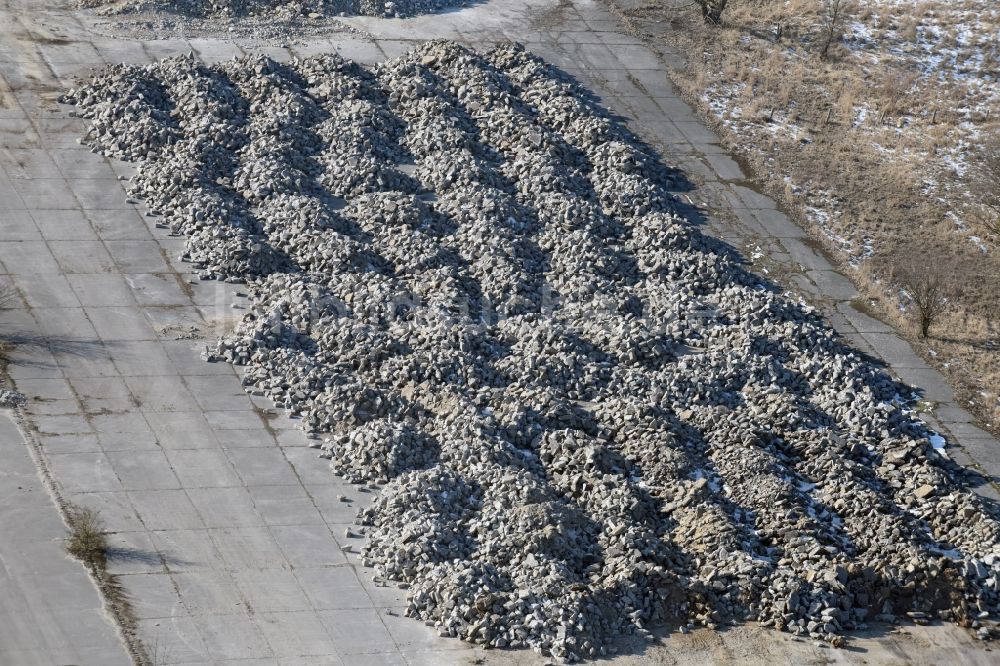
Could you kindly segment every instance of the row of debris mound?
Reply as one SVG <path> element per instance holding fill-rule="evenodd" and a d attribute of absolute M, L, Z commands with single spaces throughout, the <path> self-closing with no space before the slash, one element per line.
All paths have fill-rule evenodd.
<path fill-rule="evenodd" d="M 103 13 L 126 14 L 139 14 L 149 12 L 159 12 L 193 18 L 228 18 L 233 19 L 246 17 L 287 19 L 296 17 L 317 18 L 332 16 L 406 17 L 435 12 L 467 4 L 468 0 L 79 0 L 81 7 L 101 9 Z"/>
<path fill-rule="evenodd" d="M 85 140 L 98 152 L 139 163 L 130 190 L 188 243 L 184 256 L 206 277 L 246 282 L 253 307 L 213 355 L 246 368 L 244 386 L 298 415 L 304 428 L 323 437 L 323 452 L 339 475 L 379 489 L 373 505 L 358 515 L 369 536 L 363 562 L 407 589 L 409 612 L 445 635 L 492 647 L 531 648 L 566 662 L 605 655 L 620 634 L 644 634 L 655 625 L 715 627 L 748 620 L 840 645 L 843 633 L 877 620 L 942 618 L 975 627 L 999 605 L 1000 543 L 996 507 L 972 492 L 965 472 L 934 447 L 891 379 L 849 347 L 814 310 L 748 272 L 735 254 L 674 212 L 677 176 L 573 81 L 514 43 L 481 54 L 448 42 L 430 42 L 397 59 L 366 68 L 332 54 L 282 64 L 258 55 L 211 66 L 183 56 L 147 66 L 111 66 L 65 96 L 91 124 Z"/>

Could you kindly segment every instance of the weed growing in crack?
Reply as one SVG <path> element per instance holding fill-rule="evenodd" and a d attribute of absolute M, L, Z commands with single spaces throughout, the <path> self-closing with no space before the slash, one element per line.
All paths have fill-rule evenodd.
<path fill-rule="evenodd" d="M 98 511 L 90 508 L 80 507 L 73 507 L 68 510 L 68 520 L 70 533 L 66 540 L 66 551 L 92 568 L 99 568 L 103 569 L 108 548 L 106 532 Z"/>

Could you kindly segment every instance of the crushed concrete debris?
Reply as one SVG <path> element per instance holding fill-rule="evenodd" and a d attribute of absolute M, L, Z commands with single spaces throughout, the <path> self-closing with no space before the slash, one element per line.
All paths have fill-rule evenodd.
<path fill-rule="evenodd" d="M 124 35 L 145 41 L 162 39 L 210 37 L 281 45 L 300 44 L 303 39 L 328 37 L 333 33 L 367 34 L 340 19 L 353 16 L 396 17 L 410 17 L 468 5 L 474 0 L 77 0 L 80 8 L 92 10 L 96 17 L 95 29 L 110 35 Z"/>
<path fill-rule="evenodd" d="M 187 243 L 183 257 L 206 277 L 247 282 L 248 310 L 238 328 L 215 347 L 213 357 L 246 366 L 246 390 L 268 396 L 317 434 L 335 472 L 378 491 L 372 506 L 358 515 L 367 539 L 362 562 L 408 590 L 408 612 L 446 635 L 493 647 L 531 647 L 562 662 L 601 656 L 615 637 L 668 621 L 713 627 L 749 620 L 839 646 L 846 630 L 915 613 L 966 623 L 1000 603 L 1000 525 L 995 507 L 977 495 L 899 398 L 903 389 L 842 341 L 814 310 L 783 295 L 746 270 L 736 255 L 672 211 L 675 174 L 571 80 L 513 43 L 479 54 L 448 42 L 431 42 L 398 59 L 367 69 L 332 54 L 281 64 L 257 55 L 209 67 L 188 57 L 105 69 L 65 97 L 90 124 L 85 141 L 101 153 L 139 163 L 130 191 Z"/>
<path fill-rule="evenodd" d="M 22 406 L 26 403 L 26 397 L 21 393 L 17 391 L 8 389 L 0 389 L 0 408 L 14 408 Z"/>
<path fill-rule="evenodd" d="M 189 17 L 203 18 L 216 17 L 254 17 L 283 20 L 291 18 L 318 19 L 329 16 L 353 16 L 398 17 L 413 16 L 438 11 L 447 8 L 468 4 L 468 0 L 123 0 L 79 0 L 81 7 L 102 9 L 104 13 L 133 14 L 154 11 Z"/>

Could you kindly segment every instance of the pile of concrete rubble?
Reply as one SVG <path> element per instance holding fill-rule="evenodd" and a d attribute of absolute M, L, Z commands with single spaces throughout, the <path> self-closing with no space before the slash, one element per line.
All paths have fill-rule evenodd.
<path fill-rule="evenodd" d="M 123 0 L 80 0 L 81 6 L 89 8 L 99 8 L 108 12 L 123 14 L 154 11 L 196 18 L 232 18 L 249 17 L 290 19 L 295 17 L 318 18 L 326 16 L 356 16 L 401 17 L 419 15 L 465 4 L 468 0 Z"/>
<path fill-rule="evenodd" d="M 431 42 L 396 60 L 367 69 L 332 54 L 283 64 L 256 55 L 209 67 L 189 58 L 106 69 L 65 97 L 92 123 L 84 141 L 106 155 L 139 162 L 131 189 L 168 228 L 187 237 L 186 258 L 206 277 L 246 282 L 252 308 L 214 356 L 246 367 L 245 387 L 300 416 L 304 428 L 324 436 L 323 450 L 338 474 L 380 490 L 373 505 L 358 516 L 369 537 L 363 559 L 383 577 L 407 585 L 409 612 L 447 635 L 494 647 L 529 647 L 566 661 L 603 655 L 616 636 L 666 623 L 715 626 L 750 620 L 838 645 L 844 632 L 874 620 L 944 618 L 975 627 L 1000 601 L 1000 535 L 996 508 L 970 490 L 965 474 L 936 449 L 899 396 L 900 387 L 843 343 L 817 313 L 752 276 L 729 249 L 705 236 L 671 209 L 675 174 L 572 81 L 513 43 L 480 55 L 452 43 Z"/>
<path fill-rule="evenodd" d="M 0 408 L 13 408 L 20 407 L 26 404 L 26 398 L 24 395 L 17 391 L 0 387 Z"/>

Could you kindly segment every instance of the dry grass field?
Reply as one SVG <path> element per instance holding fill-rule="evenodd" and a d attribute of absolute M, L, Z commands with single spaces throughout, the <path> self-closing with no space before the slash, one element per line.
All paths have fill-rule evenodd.
<path fill-rule="evenodd" d="M 634 19 L 654 19 L 670 25 L 671 46 L 682 51 L 688 65 L 672 72 L 675 81 L 719 125 L 728 144 L 747 159 L 768 191 L 783 201 L 839 260 L 866 297 L 868 306 L 913 335 L 922 354 L 946 372 L 966 405 L 995 433 L 1000 427 L 1000 159 L 1000 84 L 1000 4 L 987 0 L 730 0 L 718 25 L 703 22 L 698 4 L 653 0 L 625 12 Z M 929 297 L 941 311 L 931 320 L 928 337 L 921 336 L 920 311 Z"/>

